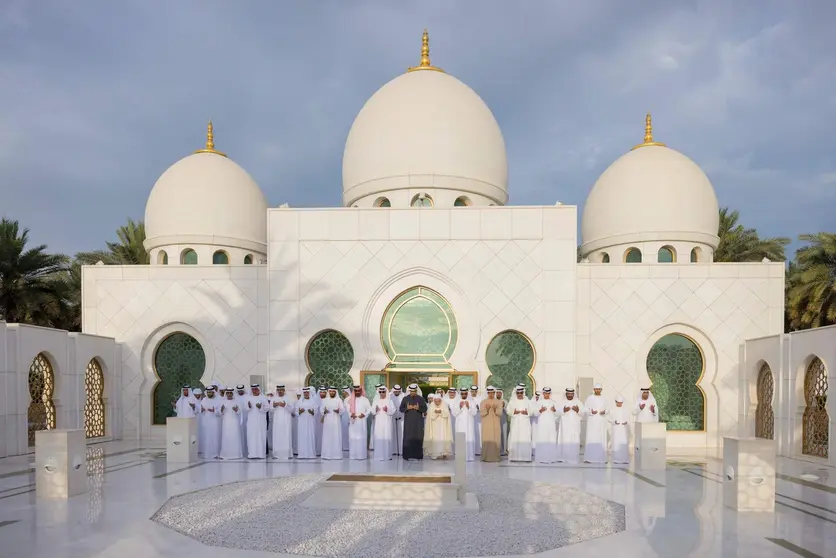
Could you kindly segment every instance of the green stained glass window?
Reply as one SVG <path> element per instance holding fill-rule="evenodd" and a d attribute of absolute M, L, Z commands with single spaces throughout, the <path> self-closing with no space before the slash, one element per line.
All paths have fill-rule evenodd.
<path fill-rule="evenodd" d="M 610 258 L 609 254 L 605 253 L 602 256 L 601 262 L 604 263 L 610 263 Z"/>
<path fill-rule="evenodd" d="M 458 328 L 454 313 L 448 302 L 434 290 L 424 287 L 415 287 L 399 295 L 387 309 L 381 324 L 381 339 L 383 347 L 390 360 L 390 367 L 404 370 L 441 371 L 448 371 L 452 370 L 449 360 L 453 353 L 457 342 Z"/>
<path fill-rule="evenodd" d="M 213 265 L 228 265 L 229 261 L 228 255 L 222 251 L 216 251 L 213 255 Z"/>
<path fill-rule="evenodd" d="M 168 263 L 168 256 L 166 252 L 164 251 L 160 251 L 158 255 L 158 260 L 161 265 L 167 265 Z"/>
<path fill-rule="evenodd" d="M 411 203 L 411 207 L 432 207 L 433 205 L 432 199 L 426 194 L 417 194 L 413 199 Z"/>
<path fill-rule="evenodd" d="M 455 200 L 454 205 L 456 207 L 465 207 L 470 205 L 469 201 L 466 197 L 460 197 Z"/>
<path fill-rule="evenodd" d="M 333 386 L 339 389 L 346 385 L 352 385 L 353 381 L 350 372 L 354 362 L 354 352 L 350 342 L 342 333 L 334 330 L 325 330 L 315 335 L 308 344 L 306 360 L 310 373 L 307 384 L 314 386 Z"/>
<path fill-rule="evenodd" d="M 674 253 L 672 249 L 668 247 L 663 247 L 658 251 L 657 256 L 657 261 L 660 263 L 673 263 L 675 259 L 674 257 Z"/>
<path fill-rule="evenodd" d="M 642 255 L 640 251 L 636 248 L 630 248 L 627 252 L 625 256 L 625 263 L 642 263 Z"/>
<path fill-rule="evenodd" d="M 526 392 L 530 397 L 534 392 L 533 382 L 530 376 L 535 362 L 535 353 L 533 345 L 527 337 L 520 332 L 509 330 L 500 333 L 493 338 L 486 349 L 486 363 L 491 374 L 485 383 L 503 390 L 503 396 L 507 400 L 512 396 L 517 385 L 523 382 L 526 386 Z"/>
<path fill-rule="evenodd" d="M 704 416 L 704 396 L 697 384 L 702 376 L 704 364 L 701 351 L 693 341 L 680 334 L 669 334 L 658 340 L 651 349 L 647 358 L 647 371 L 652 384 L 652 392 L 657 402 L 660 421 L 667 423 L 667 430 L 676 431 L 701 431 L 705 429 Z"/>
<path fill-rule="evenodd" d="M 194 250 L 190 249 L 186 249 L 181 256 L 181 264 L 186 265 L 198 265 L 198 258 L 197 254 Z"/>
<path fill-rule="evenodd" d="M 384 208 L 388 208 L 391 207 L 391 202 L 387 198 L 383 197 L 377 200 L 375 204 L 376 207 Z"/>
<path fill-rule="evenodd" d="M 691 263 L 697 263 L 699 258 L 698 259 L 699 254 L 697 248 L 695 248 L 691 250 L 690 255 L 690 259 Z"/>
<path fill-rule="evenodd" d="M 246 255 L 244 259 L 244 263 L 245 265 L 249 265 L 253 264 L 253 259 L 252 255 Z"/>
<path fill-rule="evenodd" d="M 177 332 L 168 336 L 158 345 L 154 357 L 154 367 L 159 380 L 153 391 L 153 425 L 166 425 L 166 417 L 175 416 L 173 409 L 173 403 L 179 398 L 183 385 L 189 385 L 193 388 L 199 387 L 204 388 L 200 381 L 204 373 L 206 364 L 205 353 L 200 343 L 194 337 L 182 332 Z"/>

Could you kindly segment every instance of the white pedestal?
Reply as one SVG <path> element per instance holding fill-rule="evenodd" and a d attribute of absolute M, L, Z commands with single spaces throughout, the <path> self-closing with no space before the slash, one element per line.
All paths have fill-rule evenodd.
<path fill-rule="evenodd" d="M 666 466 L 666 423 L 653 422 L 651 423 L 635 423 L 635 468 L 642 470 L 665 470 Z"/>
<path fill-rule="evenodd" d="M 738 511 L 757 511 L 774 512 L 776 482 L 775 478 L 776 450 L 775 441 L 756 438 L 725 437 L 723 451 L 723 502 L 725 506 Z"/>
<path fill-rule="evenodd" d="M 84 430 L 44 430 L 36 432 L 35 456 L 36 468 L 36 492 L 38 498 L 64 499 L 87 492 L 86 442 Z"/>
<path fill-rule="evenodd" d="M 167 462 L 172 463 L 193 463 L 198 461 L 198 420 L 196 417 L 190 418 L 184 418 L 168 417 L 166 424 L 166 448 Z"/>
<path fill-rule="evenodd" d="M 459 486 L 451 476 L 423 473 L 406 475 L 371 474 L 337 474 L 320 483 L 312 494 L 301 503 L 302 507 L 313 508 L 359 510 L 384 510 L 401 511 L 405 510 L 455 512 L 479 512 L 479 502 L 474 494 L 466 494 L 462 502 L 459 497 Z M 385 498 L 381 498 L 381 494 L 385 494 Z"/>

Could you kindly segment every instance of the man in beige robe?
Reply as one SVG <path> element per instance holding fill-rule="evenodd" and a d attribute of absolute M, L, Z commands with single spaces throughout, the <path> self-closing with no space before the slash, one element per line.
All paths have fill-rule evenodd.
<path fill-rule="evenodd" d="M 434 459 L 446 459 L 451 456 L 453 447 L 451 414 L 448 406 L 439 394 L 433 394 L 426 413 L 423 447 L 424 455 Z"/>
<path fill-rule="evenodd" d="M 500 462 L 501 433 L 500 418 L 503 412 L 503 405 L 501 401 L 496 398 L 496 389 L 492 386 L 487 387 L 487 399 L 484 399 L 479 405 L 479 414 L 481 418 L 482 430 L 481 462 Z"/>

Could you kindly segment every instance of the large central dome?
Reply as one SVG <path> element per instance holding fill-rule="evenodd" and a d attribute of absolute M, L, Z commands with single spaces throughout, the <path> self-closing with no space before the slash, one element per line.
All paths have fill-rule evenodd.
<path fill-rule="evenodd" d="M 409 196 L 411 191 L 450 191 L 453 198 L 460 195 L 483 201 L 482 205 L 507 203 L 507 164 L 504 140 L 495 118 L 483 100 L 470 88 L 462 82 L 430 64 L 428 38 L 425 31 L 421 64 L 384 85 L 366 103 L 354 121 L 346 143 L 343 161 L 344 204 L 348 206 L 385 196 L 396 200 L 398 192 Z"/>

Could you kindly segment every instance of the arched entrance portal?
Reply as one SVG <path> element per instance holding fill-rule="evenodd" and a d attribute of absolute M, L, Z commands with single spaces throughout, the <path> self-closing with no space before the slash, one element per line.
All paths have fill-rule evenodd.
<path fill-rule="evenodd" d="M 425 395 L 430 391 L 440 388 L 445 389 L 449 386 L 468 387 L 478 381 L 475 372 L 458 372 L 450 361 L 458 341 L 458 324 L 452 308 L 448 301 L 435 290 L 422 286 L 415 286 L 401 293 L 388 306 L 381 321 L 380 334 L 381 345 L 388 359 L 388 364 L 383 372 L 365 372 L 362 377 L 367 390 L 376 383 L 399 384 L 404 387 L 411 383 L 417 383 Z"/>

